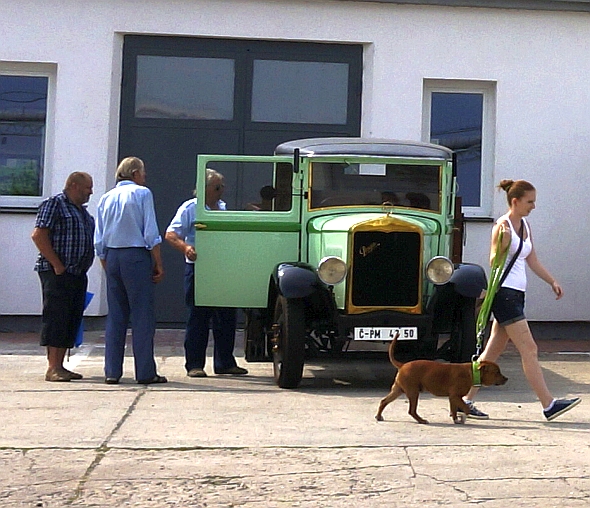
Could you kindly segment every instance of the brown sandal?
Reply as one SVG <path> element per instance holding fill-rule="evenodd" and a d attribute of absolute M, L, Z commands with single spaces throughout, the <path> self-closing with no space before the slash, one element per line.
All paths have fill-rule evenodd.
<path fill-rule="evenodd" d="M 79 380 L 83 379 L 83 375 L 69 370 L 68 369 L 64 369 L 67 375 L 73 380 Z"/>
<path fill-rule="evenodd" d="M 52 370 L 48 370 L 45 376 L 45 380 L 51 382 L 69 382 L 72 378 L 67 372 L 63 371 Z"/>

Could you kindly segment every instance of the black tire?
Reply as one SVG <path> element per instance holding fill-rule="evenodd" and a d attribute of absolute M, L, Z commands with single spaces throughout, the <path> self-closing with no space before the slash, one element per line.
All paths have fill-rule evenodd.
<path fill-rule="evenodd" d="M 249 362 L 258 362 L 269 361 L 266 334 L 264 323 L 263 312 L 259 309 L 247 309 L 245 312 L 244 345 L 245 359 Z"/>
<path fill-rule="evenodd" d="M 303 301 L 299 299 L 288 299 L 283 296 L 279 296 L 276 302 L 274 320 L 275 325 L 274 329 L 273 366 L 275 381 L 280 388 L 292 389 L 298 387 L 302 378 L 304 365 L 306 329 L 305 320 L 305 306 Z"/>

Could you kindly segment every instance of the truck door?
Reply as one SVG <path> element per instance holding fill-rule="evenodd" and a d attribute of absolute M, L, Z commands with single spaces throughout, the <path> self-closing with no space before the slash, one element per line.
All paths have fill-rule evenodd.
<path fill-rule="evenodd" d="M 270 276 L 275 266 L 280 262 L 300 260 L 301 237 L 302 172 L 294 173 L 293 158 L 286 156 L 236 156 L 198 155 L 197 166 L 195 244 L 197 255 L 195 266 L 195 305 L 249 308 L 266 308 Z M 224 175 L 224 192 L 221 198 L 226 204 L 226 210 L 212 210 L 205 206 L 207 167 Z"/>

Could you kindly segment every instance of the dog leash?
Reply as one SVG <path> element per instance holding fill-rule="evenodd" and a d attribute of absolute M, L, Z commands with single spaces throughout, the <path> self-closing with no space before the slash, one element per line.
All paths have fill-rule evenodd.
<path fill-rule="evenodd" d="M 476 334 L 477 339 L 476 346 L 476 351 L 472 358 L 472 385 L 476 387 L 481 387 L 481 378 L 480 363 L 478 359 L 482 350 L 485 331 L 491 310 L 491 306 L 499 285 L 502 272 L 507 256 L 508 249 L 502 254 L 501 247 L 503 235 L 503 230 L 500 230 L 497 243 L 496 252 L 492 266 L 485 297 L 479 311 L 476 323 Z"/>
<path fill-rule="evenodd" d="M 500 229 L 496 248 L 496 252 L 492 266 L 485 297 L 479 312 L 476 323 L 476 351 L 472 358 L 474 378 L 474 384 L 476 380 L 475 373 L 477 369 L 477 378 L 481 377 L 480 376 L 478 359 L 482 350 L 485 331 L 489 318 L 493 301 L 498 289 L 508 274 L 519 255 L 522 249 L 524 237 L 524 220 L 521 219 L 521 226 L 519 247 L 504 271 L 503 270 L 508 253 L 509 247 L 502 254 L 501 249 L 504 230 Z"/>

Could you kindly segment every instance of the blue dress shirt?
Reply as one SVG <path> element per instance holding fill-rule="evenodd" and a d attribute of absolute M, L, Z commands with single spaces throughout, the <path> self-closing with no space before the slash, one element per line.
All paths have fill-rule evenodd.
<path fill-rule="evenodd" d="M 116 187 L 104 194 L 99 201 L 95 234 L 95 248 L 98 258 L 105 259 L 107 248 L 120 248 L 139 247 L 151 250 L 162 241 L 158 228 L 154 206 L 152 193 L 147 187 L 141 186 L 129 180 L 124 180 L 117 183 Z"/>
<path fill-rule="evenodd" d="M 175 233 L 189 245 L 195 245 L 195 231 L 196 198 L 192 198 L 192 199 L 185 201 L 178 209 L 174 217 L 168 227 L 166 231 L 170 231 Z M 226 203 L 220 199 L 218 202 L 218 208 L 221 210 L 226 210 Z M 185 257 L 185 261 L 188 263 L 194 263 L 194 262 Z M 209 206 L 205 206 L 208 210 Z"/>

